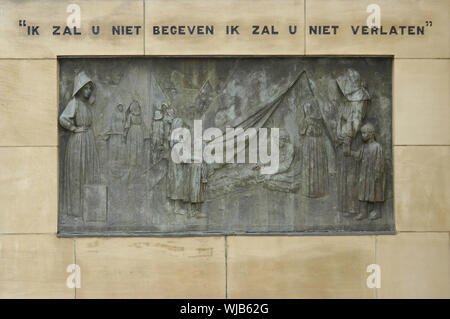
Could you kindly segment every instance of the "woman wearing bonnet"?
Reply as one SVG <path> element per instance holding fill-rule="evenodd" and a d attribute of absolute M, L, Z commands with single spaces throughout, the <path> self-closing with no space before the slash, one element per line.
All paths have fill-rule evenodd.
<path fill-rule="evenodd" d="M 62 190 L 62 198 L 63 212 L 67 215 L 79 218 L 83 217 L 83 186 L 87 184 L 98 184 L 100 175 L 99 163 L 92 126 L 92 116 L 89 104 L 95 87 L 93 81 L 82 71 L 75 77 L 72 97 L 59 118 L 60 125 L 71 132 L 66 148 L 64 159 Z"/>
<path fill-rule="evenodd" d="M 359 210 L 356 163 L 353 158 L 349 157 L 355 137 L 360 130 L 361 124 L 366 115 L 370 100 L 370 96 L 366 88 L 366 84 L 361 78 L 359 72 L 353 69 L 347 69 L 344 73 L 336 79 L 337 84 L 343 96 L 343 103 L 340 104 L 337 122 L 336 147 L 338 182 L 338 207 L 343 216 L 351 216 L 357 214 Z"/>

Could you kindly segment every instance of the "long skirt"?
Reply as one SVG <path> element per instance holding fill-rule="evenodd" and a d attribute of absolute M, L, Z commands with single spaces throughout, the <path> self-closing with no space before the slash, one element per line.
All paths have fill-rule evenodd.
<path fill-rule="evenodd" d="M 351 157 L 344 156 L 343 146 L 339 146 L 336 151 L 337 170 L 338 202 L 338 210 L 343 213 L 350 213 L 355 214 L 359 212 L 358 189 L 358 173 L 357 164 L 355 160 Z"/>
<path fill-rule="evenodd" d="M 302 148 L 302 193 L 306 196 L 313 198 L 321 197 L 326 195 L 328 191 L 328 165 L 326 149 L 323 137 L 306 136 Z"/>
<path fill-rule="evenodd" d="M 142 127 L 138 125 L 132 125 L 129 129 L 127 136 L 127 147 L 128 161 L 128 165 L 133 166 L 142 166 L 144 161 L 144 137 Z"/>
<path fill-rule="evenodd" d="M 109 137 L 107 145 L 108 149 L 108 159 L 111 161 L 118 161 L 123 160 L 124 156 L 124 146 L 122 142 L 122 135 L 118 134 L 113 134 L 109 136 Z"/>
<path fill-rule="evenodd" d="M 178 164 L 173 162 L 171 158 L 169 158 L 169 164 L 167 176 L 167 195 L 169 199 L 176 200 L 180 200 L 184 201 L 189 202 L 189 178 L 190 180 L 189 171 L 189 164 L 181 163 Z"/>
<path fill-rule="evenodd" d="M 98 184 L 100 180 L 100 173 L 98 156 L 95 144 L 94 135 L 91 128 L 87 132 L 73 133 L 70 137 L 66 148 L 64 160 L 64 166 L 62 186 L 62 201 L 64 212 L 68 215 L 78 217 L 83 217 L 83 197 L 84 192 L 83 187 L 88 184 Z"/>
<path fill-rule="evenodd" d="M 202 164 L 196 163 L 192 163 L 194 164 L 190 164 L 190 181 L 189 185 L 190 187 L 189 194 L 190 202 L 193 203 L 200 203 L 204 202 L 205 198 L 206 185 L 202 182 Z"/>

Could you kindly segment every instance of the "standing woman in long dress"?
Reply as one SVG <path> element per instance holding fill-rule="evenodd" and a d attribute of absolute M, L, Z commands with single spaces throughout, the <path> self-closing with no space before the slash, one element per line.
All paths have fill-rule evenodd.
<path fill-rule="evenodd" d="M 328 164 L 327 155 L 324 137 L 324 123 L 317 103 L 314 99 L 312 102 L 307 102 L 303 105 L 305 118 L 303 127 L 300 133 L 303 137 L 301 160 L 302 165 L 302 193 L 306 196 L 313 198 L 324 197 L 328 191 Z"/>
<path fill-rule="evenodd" d="M 162 105 L 157 105 L 153 117 L 152 128 L 151 145 L 153 150 L 151 158 L 152 164 L 156 164 L 161 158 L 161 156 L 165 149 L 165 144 L 164 121 L 164 114 L 162 109 Z"/>
<path fill-rule="evenodd" d="M 83 72 L 81 72 L 75 77 L 72 98 L 67 105 L 59 119 L 60 125 L 71 132 L 66 148 L 64 160 L 62 191 L 62 202 L 64 213 L 67 215 L 79 218 L 83 217 L 83 186 L 89 184 L 98 184 L 100 180 L 100 173 L 98 155 L 95 143 L 94 134 L 92 128 L 92 116 L 89 103 L 92 93 L 95 87 L 93 81 Z"/>
<path fill-rule="evenodd" d="M 172 136 L 170 136 L 169 145 L 170 149 L 168 161 L 167 184 L 167 197 L 174 203 L 174 213 L 183 215 L 186 211 L 184 208 L 186 202 L 190 202 L 189 193 L 189 179 L 190 177 L 189 164 L 181 162 L 181 158 L 177 158 L 177 164 L 172 156 L 180 156 L 182 155 L 175 152 L 176 155 L 172 155 L 173 147 L 178 143 L 182 143 L 184 137 L 180 136 L 172 139 Z M 172 122 L 170 130 L 171 134 L 175 130 L 183 127 L 183 122 L 181 118 L 175 117 Z"/>
<path fill-rule="evenodd" d="M 107 147 L 108 159 L 112 161 L 117 161 L 122 160 L 123 154 L 123 145 L 124 123 L 124 112 L 122 103 L 117 105 L 118 106 L 113 107 L 108 125 L 108 129 L 105 134 L 105 138 L 107 141 Z"/>
<path fill-rule="evenodd" d="M 336 145 L 335 146 L 336 151 L 338 192 L 338 210 L 346 217 L 355 216 L 359 212 L 358 189 L 358 172 L 355 160 L 350 156 L 353 144 L 356 136 L 360 130 L 361 124 L 366 115 L 370 100 L 370 96 L 366 88 L 365 82 L 361 79 L 359 72 L 349 68 L 345 73 L 336 79 L 337 84 L 342 94 L 343 100 L 339 108 L 337 123 Z"/>
<path fill-rule="evenodd" d="M 126 140 L 128 159 L 128 165 L 135 167 L 142 167 L 144 163 L 144 123 L 142 119 L 141 111 L 141 107 L 137 101 L 133 101 L 130 105 L 127 111 L 125 126 L 125 131 L 124 136 Z"/>

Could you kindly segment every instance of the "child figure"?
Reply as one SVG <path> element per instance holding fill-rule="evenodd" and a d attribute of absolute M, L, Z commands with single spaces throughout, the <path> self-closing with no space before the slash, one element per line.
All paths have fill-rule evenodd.
<path fill-rule="evenodd" d="M 382 147 L 375 139 L 375 130 L 373 125 L 367 122 L 361 129 L 362 139 L 365 143 L 360 150 L 356 152 L 352 151 L 351 154 L 356 160 L 360 162 L 360 168 L 358 184 L 358 198 L 360 202 L 360 213 L 355 217 L 358 221 L 369 217 L 369 219 L 374 220 L 381 217 L 381 206 L 384 201 L 384 185 L 385 181 L 384 174 L 384 157 Z M 368 214 L 369 210 L 370 206 L 370 214 Z"/>

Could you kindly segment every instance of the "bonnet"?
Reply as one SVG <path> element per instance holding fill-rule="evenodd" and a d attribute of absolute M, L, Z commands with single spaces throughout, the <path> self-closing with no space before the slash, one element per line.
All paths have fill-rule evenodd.
<path fill-rule="evenodd" d="M 361 78 L 359 72 L 353 69 L 348 69 L 345 73 L 337 78 L 336 81 L 341 91 L 346 97 L 349 101 L 358 101 L 369 100 L 370 96 L 365 87 L 364 83 Z"/>
<path fill-rule="evenodd" d="M 76 75 L 74 81 L 74 87 L 72 97 L 74 97 L 86 84 L 91 83 L 95 86 L 92 80 L 88 77 L 84 71 L 82 71 Z"/>

